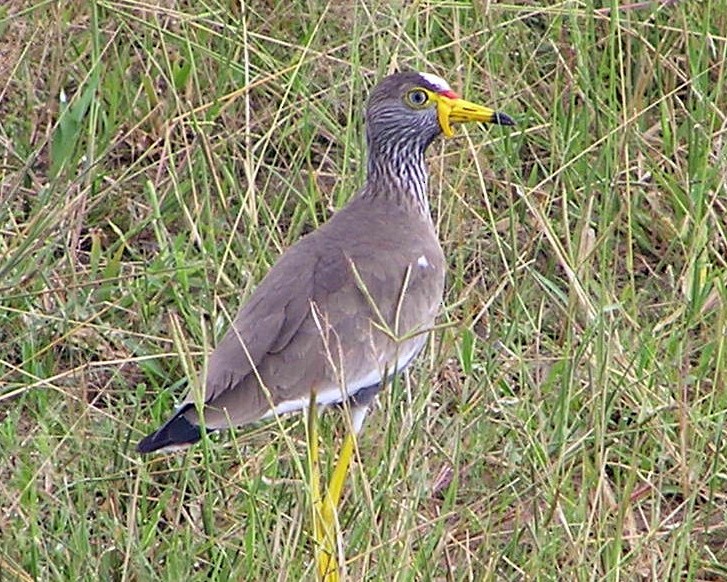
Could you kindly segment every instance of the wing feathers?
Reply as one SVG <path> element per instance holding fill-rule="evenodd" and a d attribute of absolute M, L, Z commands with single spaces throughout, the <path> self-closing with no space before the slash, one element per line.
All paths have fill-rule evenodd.
<path fill-rule="evenodd" d="M 272 268 L 243 307 L 209 359 L 205 397 L 205 425 L 213 429 L 255 421 L 277 410 L 281 412 L 300 409 L 306 405 L 312 391 L 324 396 L 327 403 L 333 403 L 380 382 L 384 370 L 401 370 L 416 354 L 424 343 L 424 335 L 398 343 L 380 330 L 380 319 L 393 330 L 396 316 L 400 334 L 428 327 L 433 321 L 441 299 L 443 287 L 444 258 L 431 224 L 422 223 L 423 228 L 412 229 L 412 217 L 399 209 L 366 208 L 357 200 L 338 213 L 326 224 L 291 247 Z M 194 425 L 198 420 L 195 407 L 189 407 L 176 415 Z M 400 297 L 405 278 L 410 275 L 403 302 Z M 355 244 L 362 239 L 375 241 L 373 247 Z M 427 258 L 426 268 L 416 263 L 423 255 Z M 359 232 L 362 227 L 368 229 L 365 237 Z"/>

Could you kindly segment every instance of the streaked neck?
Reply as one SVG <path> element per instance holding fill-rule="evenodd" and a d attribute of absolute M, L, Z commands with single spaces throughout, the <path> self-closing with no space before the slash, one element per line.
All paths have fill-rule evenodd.
<path fill-rule="evenodd" d="M 372 199 L 383 198 L 424 215 L 429 219 L 430 215 L 428 196 L 428 170 L 424 155 L 427 144 L 420 141 L 420 136 L 399 134 L 389 139 L 369 140 L 366 184 L 359 195 Z"/>

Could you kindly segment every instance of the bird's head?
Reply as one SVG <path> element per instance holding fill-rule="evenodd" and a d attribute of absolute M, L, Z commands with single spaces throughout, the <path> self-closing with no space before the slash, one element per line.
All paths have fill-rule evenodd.
<path fill-rule="evenodd" d="M 433 74 L 413 72 L 400 72 L 384 78 L 371 92 L 366 111 L 367 134 L 370 145 L 382 145 L 381 140 L 385 143 L 400 143 L 402 139 L 418 145 L 425 149 L 440 133 L 450 138 L 454 135 L 452 124 L 467 122 L 478 122 L 505 125 L 514 125 L 513 120 L 506 115 L 480 105 L 466 101 L 454 93 L 446 81 Z"/>

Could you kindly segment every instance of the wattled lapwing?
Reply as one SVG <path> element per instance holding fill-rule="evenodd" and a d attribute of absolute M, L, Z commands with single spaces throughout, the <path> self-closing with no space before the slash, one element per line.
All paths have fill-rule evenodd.
<path fill-rule="evenodd" d="M 389 378 L 405 369 L 421 350 L 442 302 L 446 263 L 429 211 L 425 150 L 441 134 L 451 138 L 453 123 L 478 122 L 513 125 L 509 116 L 459 98 L 445 81 L 431 73 L 403 72 L 385 77 L 371 92 L 365 115 L 368 156 L 366 181 L 349 203 L 320 228 L 307 235 L 283 253 L 239 311 L 226 334 L 209 357 L 202 406 L 196 407 L 194 395 L 190 393 L 169 421 L 138 443 L 137 451 L 144 453 L 187 446 L 200 440 L 203 432 L 236 427 L 285 413 L 308 409 L 313 400 L 318 405 L 346 404 L 351 410 L 354 433 L 360 432 L 369 403 Z M 322 507 L 324 517 L 315 536 L 322 542 L 320 527 L 329 529 L 353 449 L 353 437 L 348 437 L 329 488 L 329 507 Z"/>

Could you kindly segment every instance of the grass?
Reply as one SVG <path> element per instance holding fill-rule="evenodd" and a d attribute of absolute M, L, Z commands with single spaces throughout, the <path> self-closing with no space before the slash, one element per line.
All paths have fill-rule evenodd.
<path fill-rule="evenodd" d="M 27 3 L 9 0 L 0 11 L 0 579 L 239 580 L 313 579 L 308 500 L 305 490 L 305 426 L 298 416 L 249 428 L 182 455 L 141 459 L 132 450 L 138 439 L 166 417 L 234 312 L 282 251 L 344 204 L 364 177 L 361 109 L 367 90 L 390 69 L 405 67 L 437 72 L 468 98 L 495 106 L 519 120 L 517 130 L 467 128 L 431 149 L 432 209 L 450 265 L 440 330 L 414 369 L 386 392 L 368 420 L 342 511 L 347 577 L 353 580 L 714 580 L 727 579 L 727 480 L 723 436 L 726 415 L 727 235 L 727 3 L 723 0 L 638 4 L 616 11 L 616 3 L 562 2 L 275 3 L 83 1 Z M 323 452 L 329 455 L 345 431 L 337 412 L 327 412 L 322 423 Z"/>

